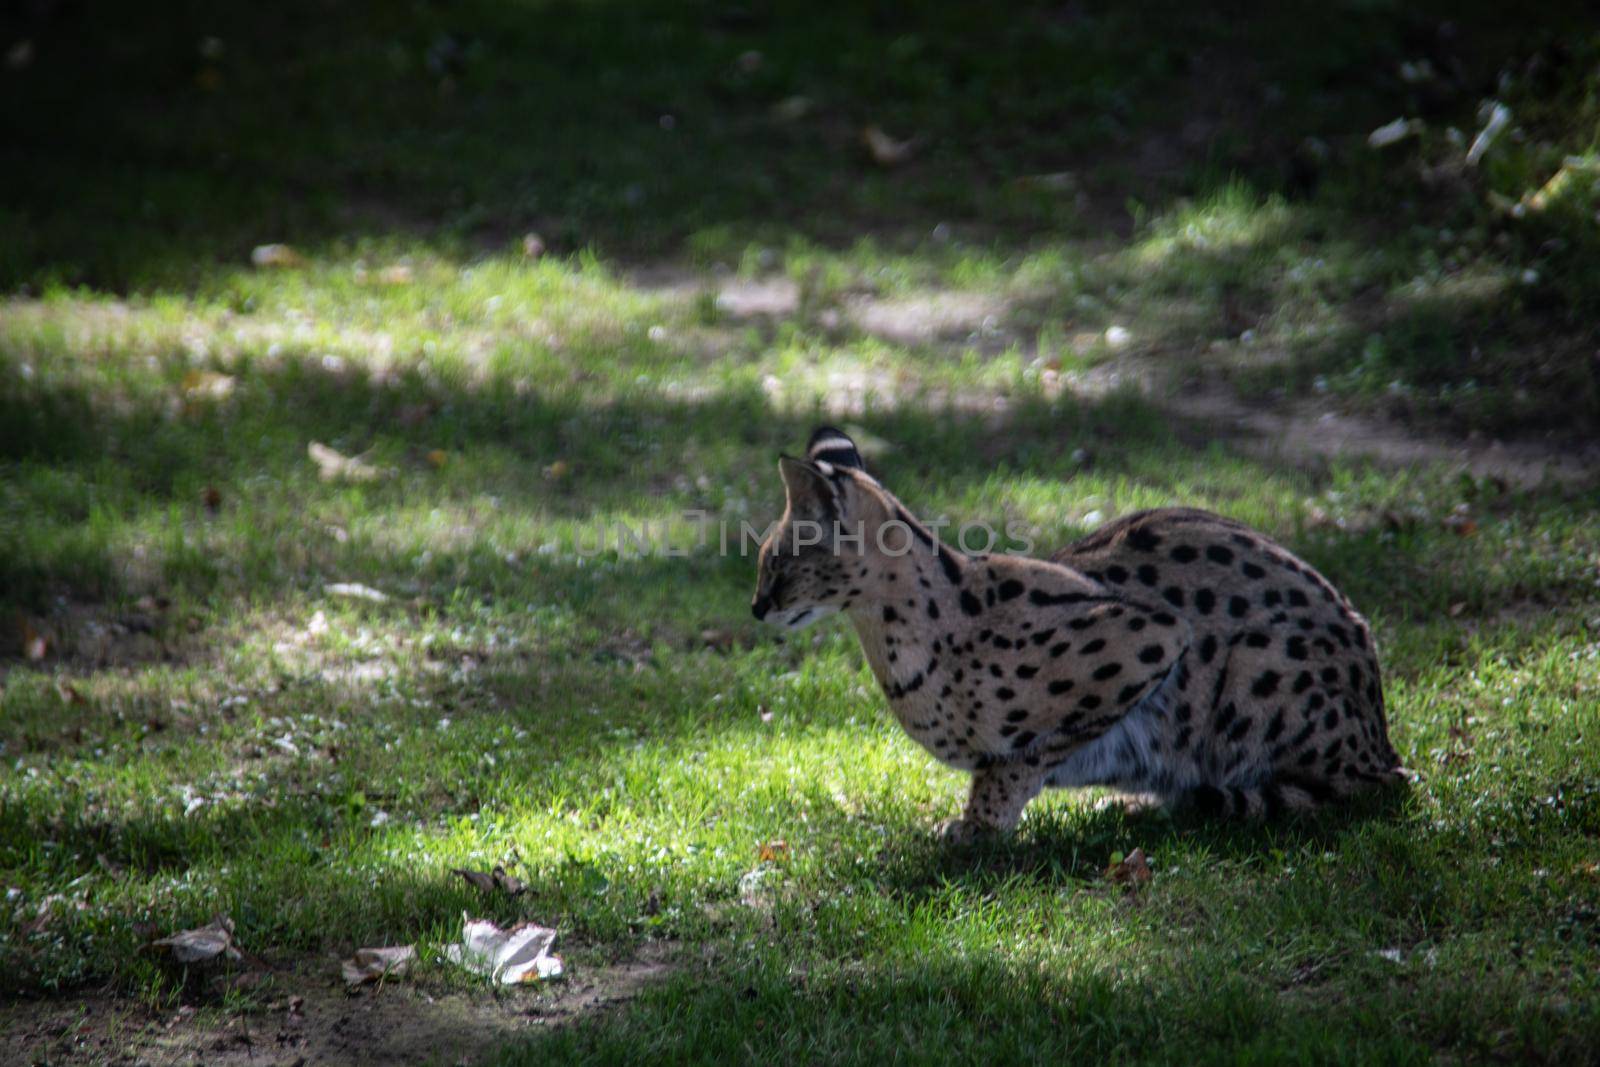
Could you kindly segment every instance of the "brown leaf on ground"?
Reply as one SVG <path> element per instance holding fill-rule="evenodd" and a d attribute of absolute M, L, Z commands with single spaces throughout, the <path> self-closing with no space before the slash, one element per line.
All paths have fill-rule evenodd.
<path fill-rule="evenodd" d="M 202 504 L 208 512 L 214 513 L 218 511 L 222 504 L 222 493 L 216 486 L 206 486 L 203 490 L 201 496 Z"/>
<path fill-rule="evenodd" d="M 35 627 L 30 619 L 22 619 L 20 625 L 20 643 L 23 657 L 30 662 L 39 662 L 47 657 L 50 647 L 49 636 Z"/>
<path fill-rule="evenodd" d="M 233 943 L 234 924 L 230 918 L 218 914 L 208 926 L 183 931 L 152 942 L 152 946 L 166 948 L 174 960 L 183 964 L 204 962 L 223 955 L 232 960 L 241 959 L 241 954 Z"/>
<path fill-rule="evenodd" d="M 304 260 L 297 251 L 287 244 L 276 243 L 257 246 L 251 251 L 251 263 L 259 269 L 286 269 L 303 265 Z"/>
<path fill-rule="evenodd" d="M 341 971 L 347 986 L 353 987 L 404 973 L 416 957 L 416 951 L 413 945 L 357 949 L 352 959 L 343 961 Z"/>
<path fill-rule="evenodd" d="M 786 863 L 790 857 L 790 849 L 786 841 L 781 839 L 776 839 L 771 841 L 758 844 L 758 862 L 767 863 Z"/>
<path fill-rule="evenodd" d="M 465 869 L 452 869 L 452 873 L 456 874 L 479 890 L 486 892 L 502 892 L 512 896 L 521 895 L 526 889 L 525 883 L 509 874 L 504 867 L 498 865 L 490 872 L 482 872 Z"/>
<path fill-rule="evenodd" d="M 1107 868 L 1106 875 L 1107 879 L 1116 884 L 1126 885 L 1132 888 L 1148 883 L 1153 877 L 1145 854 L 1141 848 L 1135 848 L 1122 859 L 1116 860 Z"/>
<path fill-rule="evenodd" d="M 887 168 L 899 166 L 909 161 L 915 153 L 918 144 L 913 140 L 900 141 L 894 138 L 877 125 L 868 125 L 861 130 L 861 139 L 873 161 L 880 166 Z"/>
<path fill-rule="evenodd" d="M 703 645 L 719 652 L 728 652 L 734 647 L 734 635 L 729 631 L 717 628 L 708 628 L 701 631 L 699 636 Z"/>
<path fill-rule="evenodd" d="M 224 400 L 233 393 L 236 382 L 232 376 L 215 371 L 200 369 L 190 369 L 182 378 L 182 390 L 186 400 Z"/>
<path fill-rule="evenodd" d="M 324 481 L 345 480 L 355 482 L 374 481 L 386 476 L 389 472 L 373 465 L 358 457 L 347 457 L 336 450 L 319 442 L 310 442 L 307 447 L 308 455 L 317 466 L 320 478 Z"/>

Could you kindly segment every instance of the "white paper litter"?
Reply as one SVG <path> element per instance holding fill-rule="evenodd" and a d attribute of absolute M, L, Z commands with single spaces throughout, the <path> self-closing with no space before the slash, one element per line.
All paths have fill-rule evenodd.
<path fill-rule="evenodd" d="M 328 583 L 324 588 L 327 594 L 366 600 L 377 603 L 386 602 L 389 598 L 385 593 L 366 585 L 359 583 L 341 583 Z"/>
<path fill-rule="evenodd" d="M 446 957 L 463 968 L 488 977 L 498 984 L 511 985 L 537 982 L 561 976 L 564 968 L 560 958 L 549 954 L 557 932 L 531 923 L 521 924 L 507 931 L 487 920 L 474 920 L 464 917 L 463 943 L 446 946 Z"/>
<path fill-rule="evenodd" d="M 1402 117 L 1375 129 L 1369 134 L 1368 141 L 1369 147 L 1382 148 L 1399 142 L 1414 134 L 1420 133 L 1423 128 L 1422 120 Z"/>

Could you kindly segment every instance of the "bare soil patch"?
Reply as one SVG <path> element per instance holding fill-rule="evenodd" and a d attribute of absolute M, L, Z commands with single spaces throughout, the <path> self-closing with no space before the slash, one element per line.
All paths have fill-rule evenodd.
<path fill-rule="evenodd" d="M 246 1067 L 360 1067 L 364 1065 L 477 1064 L 508 1041 L 582 1019 L 626 1002 L 676 969 L 669 948 L 652 946 L 632 960 L 601 967 L 574 968 L 567 978 L 539 987 L 455 991 L 401 980 L 351 993 L 329 981 L 327 969 L 303 969 L 276 975 L 252 993 L 253 1005 L 234 1010 L 211 1006 L 153 1009 L 139 1002 L 103 993 L 18 1002 L 0 1008 L 0 1062 L 12 1064 Z"/>

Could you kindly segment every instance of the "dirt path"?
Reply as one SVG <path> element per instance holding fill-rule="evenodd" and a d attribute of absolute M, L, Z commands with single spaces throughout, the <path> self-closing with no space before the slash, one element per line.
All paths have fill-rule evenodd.
<path fill-rule="evenodd" d="M 1388 467 L 1401 468 L 1424 464 L 1452 467 L 1478 478 L 1492 478 L 1521 489 L 1548 483 L 1580 483 L 1600 479 L 1600 440 L 1580 444 L 1457 438 L 1418 432 L 1400 423 L 1374 416 L 1351 414 L 1306 400 L 1287 401 L 1273 408 L 1248 403 L 1224 387 L 1184 388 L 1172 382 L 1166 368 L 1148 355 L 1117 356 L 1084 373 L 1061 375 L 1046 387 L 1091 399 L 1130 387 L 1194 427 L 1200 437 L 1221 439 L 1246 451 L 1297 464 L 1360 456 Z M 1008 307 L 1003 299 L 956 291 L 900 300 L 851 295 L 835 313 L 838 324 L 893 343 L 949 348 L 953 355 L 967 349 L 1001 350 L 1018 335 L 1006 327 Z M 771 321 L 797 314 L 803 301 L 800 287 L 788 279 L 732 279 L 711 283 L 658 272 L 644 283 L 664 295 L 687 300 L 711 292 L 718 308 L 735 322 Z M 874 384 L 865 380 L 857 390 L 845 389 L 838 415 L 859 414 L 859 394 Z M 980 410 L 991 407 L 987 397 L 976 403 L 955 405 Z"/>
<path fill-rule="evenodd" d="M 184 1007 L 159 1010 L 105 993 L 14 1003 L 0 1007 L 0 1063 L 67 1065 L 106 1064 L 225 1067 L 357 1067 L 368 1065 L 477 1064 L 509 1041 L 604 1012 L 627 1001 L 675 969 L 668 952 L 656 948 L 629 962 L 589 969 L 575 968 L 568 978 L 543 988 L 429 992 L 428 983 L 396 982 L 350 994 L 329 980 L 327 970 L 279 974 L 249 995 L 255 1006 L 242 1010 Z"/>

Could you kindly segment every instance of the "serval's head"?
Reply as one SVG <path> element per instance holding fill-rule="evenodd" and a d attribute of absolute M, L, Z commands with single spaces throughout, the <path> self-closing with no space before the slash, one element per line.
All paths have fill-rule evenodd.
<path fill-rule="evenodd" d="M 858 449 L 846 434 L 828 426 L 813 431 L 804 460 L 783 455 L 778 463 L 786 494 L 786 508 L 760 548 L 757 591 L 751 603 L 755 618 L 796 630 L 840 610 L 862 593 L 862 564 L 873 548 L 871 535 L 858 536 L 881 511 L 882 492 L 864 471 Z"/>

